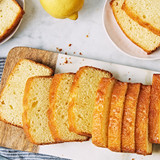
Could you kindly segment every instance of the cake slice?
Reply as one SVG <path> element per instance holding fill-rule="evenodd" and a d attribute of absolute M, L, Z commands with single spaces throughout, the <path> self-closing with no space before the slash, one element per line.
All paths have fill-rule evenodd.
<path fill-rule="evenodd" d="M 141 88 L 139 96 L 138 104 L 137 105 L 136 122 L 136 134 L 135 138 L 136 142 L 136 153 L 145 155 L 152 154 L 152 143 L 149 142 L 148 124 L 149 120 L 148 115 L 149 117 L 149 108 L 150 102 L 151 90 L 151 86 L 147 85 L 149 86 L 142 85 Z"/>
<path fill-rule="evenodd" d="M 133 153 L 135 152 L 135 129 L 136 115 L 136 111 L 138 99 L 141 84 L 137 83 L 134 84 L 130 83 L 129 85 L 128 83 L 128 88 L 125 101 L 124 112 L 122 124 L 122 152 L 126 152 Z"/>
<path fill-rule="evenodd" d="M 97 89 L 101 79 L 102 78 L 104 77 L 109 78 L 113 75 L 112 74 L 106 71 L 95 68 L 94 67 L 84 66 L 85 67 L 81 67 L 74 77 L 74 81 L 72 86 L 71 88 L 71 92 L 69 106 L 69 127 L 70 131 L 74 132 L 78 134 L 91 137 L 92 131 L 92 121 L 93 109 L 95 105 L 96 93 Z"/>
<path fill-rule="evenodd" d="M 160 144 L 160 74 L 154 74 L 153 77 L 152 85 L 151 98 L 150 108 L 149 115 L 149 141 L 152 143 Z"/>
<path fill-rule="evenodd" d="M 23 9 L 20 6 L 17 2 L 16 0 L 0 0 L 0 42 L 9 35 L 13 31 L 20 21 L 24 13 Z"/>
<path fill-rule="evenodd" d="M 131 18 L 137 22 L 142 26 L 145 27 L 154 33 L 160 36 L 160 5 L 160 1 L 156 0 L 125 0 L 123 5 L 122 7 L 125 11 Z"/>
<path fill-rule="evenodd" d="M 70 73 L 66 73 L 62 74 L 55 74 L 51 84 L 50 91 L 49 100 L 50 98 L 50 106 L 48 112 L 49 124 L 50 130 L 52 134 L 53 139 L 57 142 L 62 142 L 79 141 L 83 141 L 88 140 L 88 137 L 78 135 L 75 133 L 69 131 L 68 116 L 69 99 L 70 91 L 73 82 L 74 76 L 76 74 Z"/>
<path fill-rule="evenodd" d="M 37 63 L 33 61 L 25 59 L 22 59 L 16 64 L 14 68 L 10 74 L 8 78 L 5 86 L 2 91 L 0 95 L 0 120 L 1 120 L 7 123 L 17 126 L 22 127 L 22 123 L 23 103 L 23 98 L 25 86 L 26 82 L 29 77 L 36 76 L 40 75 L 49 76 L 53 74 L 53 70 L 50 68 L 46 66 L 39 63 Z"/>
<path fill-rule="evenodd" d="M 130 40 L 141 48 L 149 54 L 153 52 L 155 50 L 160 46 L 160 36 L 157 35 L 150 31 L 146 28 L 143 27 L 136 22 L 127 15 L 123 9 L 122 11 L 122 6 L 124 2 L 124 0 L 112 0 L 111 3 L 110 2 L 113 12 L 113 13 L 118 24 L 124 33 Z"/>
<path fill-rule="evenodd" d="M 120 152 L 121 152 L 121 143 L 122 127 L 123 111 L 124 107 L 125 97 L 127 91 L 128 85 L 128 83 L 124 83 L 124 82 L 117 81 L 114 86 L 112 95 L 111 104 L 109 119 L 108 132 L 108 148 L 113 151 Z"/>
<path fill-rule="evenodd" d="M 102 78 L 102 79 L 100 82 L 96 95 L 96 99 L 95 106 L 93 110 L 93 115 L 92 132 L 92 143 L 96 145 L 96 146 L 103 147 L 108 147 L 108 124 L 110 108 L 111 97 L 114 85 L 116 81 L 114 78 Z"/>
<path fill-rule="evenodd" d="M 27 81 L 24 93 L 23 105 L 24 109 L 23 118 L 23 128 L 25 133 L 28 138 L 32 143 L 40 145 L 43 144 L 47 144 L 54 143 L 55 141 L 53 138 L 49 128 L 48 121 L 49 123 L 47 112 L 49 108 L 49 93 L 52 80 L 53 77 L 32 77 L 27 80 Z"/>

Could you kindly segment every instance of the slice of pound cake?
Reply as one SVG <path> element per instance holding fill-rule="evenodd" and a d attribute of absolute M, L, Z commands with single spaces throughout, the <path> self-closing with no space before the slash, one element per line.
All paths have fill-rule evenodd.
<path fill-rule="evenodd" d="M 93 115 L 92 132 L 92 143 L 96 145 L 96 146 L 103 147 L 108 147 L 108 124 L 110 108 L 111 98 L 112 93 L 114 85 L 116 81 L 114 78 L 102 78 L 98 87 L 97 94 L 96 92 L 96 97 L 95 106 L 93 110 Z"/>
<path fill-rule="evenodd" d="M 133 153 L 135 152 L 135 130 L 136 116 L 136 112 L 138 100 L 141 84 L 137 83 L 134 84 L 130 83 L 128 84 L 128 88 L 125 100 L 124 111 L 123 119 L 122 124 L 122 152 L 126 152 Z"/>
<path fill-rule="evenodd" d="M 125 98 L 128 86 L 128 83 L 124 83 L 124 82 L 117 81 L 114 86 L 112 95 L 110 111 L 109 117 L 108 134 L 108 148 L 113 151 L 120 152 L 121 152 L 121 144 L 122 126 L 123 114 Z"/>
<path fill-rule="evenodd" d="M 16 0 L 0 0 L 0 42 L 5 38 L 13 31 L 20 21 L 24 13 L 23 9 L 20 6 L 17 2 Z"/>
<path fill-rule="evenodd" d="M 124 0 L 112 0 L 111 3 L 110 2 L 113 12 L 113 13 L 117 22 L 124 33 L 130 40 L 141 48 L 149 54 L 153 52 L 155 50 L 160 46 L 160 36 L 157 35 L 150 31 L 146 28 L 143 27 L 136 22 L 127 15 L 123 9 L 122 11 L 122 6 L 124 2 Z"/>
<path fill-rule="evenodd" d="M 84 66 L 85 67 L 81 67 L 74 77 L 74 81 L 72 86 L 71 88 L 71 92 L 69 106 L 69 127 L 70 131 L 72 131 L 78 134 L 87 136 L 91 136 L 92 132 L 92 124 L 93 110 L 95 105 L 96 93 L 97 89 L 101 79 L 104 77 L 109 78 L 113 75 L 112 74 L 106 71 L 95 68 L 94 67 Z"/>
<path fill-rule="evenodd" d="M 15 66 L 8 78 L 5 86 L 2 91 L 0 95 L 0 120 L 17 126 L 22 127 L 22 123 L 23 103 L 23 98 L 25 86 L 26 82 L 29 77 L 38 76 L 40 75 L 49 76 L 53 74 L 53 70 L 50 68 L 46 66 L 39 63 L 37 63 L 33 61 L 25 59 L 21 60 L 20 60 Z"/>
<path fill-rule="evenodd" d="M 69 99 L 70 91 L 73 82 L 74 76 L 76 74 L 70 73 L 66 73 L 62 74 L 58 74 L 54 75 L 50 89 L 50 97 L 49 95 L 50 102 L 50 106 L 48 111 L 49 125 L 51 132 L 53 137 L 56 142 L 64 142 L 77 141 L 81 141 L 88 140 L 88 137 L 78 135 L 75 133 L 69 131 L 68 116 Z"/>
<path fill-rule="evenodd" d="M 149 141 L 152 143 L 160 144 L 160 74 L 154 74 L 153 76 L 152 85 L 151 98 L 149 114 Z"/>
<path fill-rule="evenodd" d="M 33 78 L 29 78 L 26 84 L 24 95 L 23 104 L 24 109 L 23 118 L 23 128 L 26 135 L 31 142 L 35 144 L 48 144 L 53 143 L 55 142 L 50 131 L 48 123 L 48 117 L 47 112 L 49 108 L 49 93 L 52 80 L 53 77 L 31 77 Z"/>
<path fill-rule="evenodd" d="M 149 108 L 150 102 L 151 90 L 151 86 L 147 85 L 149 86 L 142 85 L 141 88 L 140 92 L 137 106 L 136 121 L 136 139 L 135 137 L 136 143 L 136 153 L 145 155 L 152 154 L 152 143 L 149 142 L 149 134 L 148 130 L 149 116 Z"/>
<path fill-rule="evenodd" d="M 160 1 L 158 0 L 125 0 L 123 5 L 122 7 L 129 16 L 136 21 L 141 25 L 147 28 L 154 33 L 160 36 Z"/>

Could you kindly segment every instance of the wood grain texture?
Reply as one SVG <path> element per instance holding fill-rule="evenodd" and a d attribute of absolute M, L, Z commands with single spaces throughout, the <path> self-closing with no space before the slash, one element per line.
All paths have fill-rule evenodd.
<path fill-rule="evenodd" d="M 2 90 L 5 85 L 7 79 L 10 73 L 15 65 L 20 59 L 24 59 L 24 58 L 36 61 L 37 62 L 44 64 L 50 67 L 54 70 L 55 70 L 58 54 L 56 53 L 51 52 L 42 50 L 35 49 L 24 47 L 15 47 L 17 48 L 13 48 L 9 53 L 7 57 L 4 69 L 1 81 L 0 91 L 2 91 Z M 28 141 L 24 133 L 22 128 L 19 128 L 5 123 L 0 121 L 0 146 L 14 149 L 18 150 L 34 152 L 38 152 L 38 146 L 33 144 Z"/>

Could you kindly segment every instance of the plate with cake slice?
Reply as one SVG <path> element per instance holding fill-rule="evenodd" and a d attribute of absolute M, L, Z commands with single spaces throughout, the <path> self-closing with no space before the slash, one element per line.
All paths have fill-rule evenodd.
<path fill-rule="evenodd" d="M 22 21 L 24 13 L 25 7 L 25 1 L 23 0 L 1 0 L 0 3 L 0 45 L 4 43 L 10 39 L 16 32 L 18 29 Z"/>
<path fill-rule="evenodd" d="M 158 28 L 160 25 L 159 20 L 160 22 L 160 19 L 156 18 L 156 20 L 153 15 L 157 12 L 158 7 L 153 3 L 151 7 L 147 7 L 148 3 L 141 2 L 140 0 L 136 1 L 136 0 L 133 1 L 129 0 L 107 0 L 105 4 L 103 15 L 104 27 L 109 38 L 120 51 L 121 52 L 127 55 L 138 59 L 149 60 L 153 60 L 160 59 L 160 37 Z M 145 8 L 147 9 L 142 9 Z"/>

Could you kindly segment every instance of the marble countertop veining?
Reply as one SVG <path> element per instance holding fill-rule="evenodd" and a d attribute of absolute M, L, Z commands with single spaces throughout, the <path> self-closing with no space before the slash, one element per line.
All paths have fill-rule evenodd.
<path fill-rule="evenodd" d="M 79 53 L 82 53 L 81 57 L 90 58 L 110 62 L 143 68 L 160 71 L 160 60 L 150 61 L 139 60 L 129 57 L 118 51 L 109 39 L 106 34 L 103 26 L 102 15 L 105 0 L 86 0 L 83 9 L 79 12 L 79 17 L 77 21 L 72 21 L 68 19 L 61 20 L 53 18 L 45 12 L 40 4 L 39 0 L 26 0 L 26 12 L 24 18 L 20 27 L 14 36 L 8 41 L 0 46 L 0 57 L 5 57 L 11 48 L 18 46 L 23 46 L 36 48 L 58 52 L 56 49 L 57 47 L 62 49 L 62 53 L 66 52 L 71 55 L 75 55 L 80 56 Z M 68 44 L 72 44 L 71 48 Z"/>

